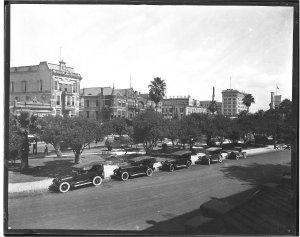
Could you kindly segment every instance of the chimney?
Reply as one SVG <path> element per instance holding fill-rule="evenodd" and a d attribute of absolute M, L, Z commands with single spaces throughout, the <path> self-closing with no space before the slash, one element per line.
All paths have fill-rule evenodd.
<path fill-rule="evenodd" d="M 213 90 L 212 101 L 214 101 L 215 93 L 215 87 L 213 87 Z"/>

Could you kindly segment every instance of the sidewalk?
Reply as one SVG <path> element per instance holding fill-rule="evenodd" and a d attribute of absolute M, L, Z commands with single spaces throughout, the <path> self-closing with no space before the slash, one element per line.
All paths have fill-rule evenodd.
<path fill-rule="evenodd" d="M 46 178 L 43 180 L 30 182 L 18 183 L 9 183 L 8 186 L 8 192 L 11 193 L 27 192 L 36 191 L 44 191 L 48 190 L 49 185 L 52 183 L 53 178 Z M 273 146 L 268 146 L 268 147 L 245 150 L 246 151 L 248 156 L 252 156 L 253 155 L 279 151 L 273 149 Z M 110 180 L 110 176 L 113 174 L 113 170 L 118 167 L 117 166 L 105 165 L 104 168 L 105 178 L 106 180 Z M 101 152 L 95 152 L 91 151 L 93 152 L 83 154 L 83 156 L 87 155 L 96 154 L 102 154 L 102 150 Z M 116 151 L 117 155 L 119 155 L 124 152 L 120 151 Z M 46 158 L 54 157 L 55 155 L 50 154 L 52 155 L 47 156 Z M 64 156 L 68 156 L 66 153 Z"/>

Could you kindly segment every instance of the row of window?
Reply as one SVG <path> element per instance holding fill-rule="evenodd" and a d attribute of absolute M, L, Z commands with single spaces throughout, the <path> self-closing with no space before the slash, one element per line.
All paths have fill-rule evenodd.
<path fill-rule="evenodd" d="M 66 95 L 66 99 L 65 104 L 68 106 L 72 106 L 70 105 L 74 106 L 75 104 L 75 97 L 67 96 Z M 59 105 L 61 105 L 61 96 L 57 96 L 56 104 Z"/>
<path fill-rule="evenodd" d="M 21 92 L 27 92 L 27 88 L 28 86 L 27 81 L 23 80 L 22 82 L 21 80 Z M 37 91 L 43 91 L 43 81 L 41 80 L 37 80 Z M 10 92 L 13 93 L 15 92 L 15 83 L 13 80 L 10 84 Z"/>
<path fill-rule="evenodd" d="M 76 83 L 70 84 L 63 83 L 59 83 L 59 81 L 55 81 L 54 84 L 54 90 L 64 91 L 72 93 L 74 93 L 78 92 L 77 89 L 77 85 Z"/>
<path fill-rule="evenodd" d="M 162 108 L 162 113 L 167 112 L 165 113 L 171 112 L 169 113 L 173 113 L 173 108 Z M 179 112 L 182 113 L 184 112 L 184 108 L 179 108 Z M 178 113 L 178 108 L 175 108 L 175 113 Z"/>

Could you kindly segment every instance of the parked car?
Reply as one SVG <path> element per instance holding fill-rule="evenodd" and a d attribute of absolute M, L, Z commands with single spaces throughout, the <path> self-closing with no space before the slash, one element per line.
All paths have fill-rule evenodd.
<path fill-rule="evenodd" d="M 247 157 L 247 153 L 243 151 L 242 147 L 235 147 L 233 151 L 229 154 L 228 158 L 230 159 L 234 159 L 239 160 L 237 159 L 243 158 L 245 159 Z"/>
<path fill-rule="evenodd" d="M 67 192 L 72 188 L 80 186 L 89 184 L 93 184 L 94 186 L 98 186 L 102 183 L 102 179 L 104 178 L 103 164 L 102 164 L 98 161 L 92 161 L 94 162 L 90 162 L 78 164 L 73 166 L 72 169 L 72 174 L 63 176 L 56 177 L 53 181 L 49 188 L 51 190 L 57 190 L 62 193 L 66 193 Z"/>
<path fill-rule="evenodd" d="M 222 148 L 216 147 L 211 147 L 206 149 L 205 154 L 206 155 L 202 156 L 198 163 L 205 163 L 209 165 L 214 162 L 222 162 L 223 160 L 223 156 L 222 158 L 221 152 Z"/>
<path fill-rule="evenodd" d="M 188 168 L 191 164 L 191 156 L 192 152 L 188 150 L 183 150 L 179 151 L 172 153 L 170 158 L 167 158 L 167 160 L 163 162 L 162 169 L 165 170 L 172 172 L 176 169 L 183 167 L 184 167 Z"/>
<path fill-rule="evenodd" d="M 153 173 L 155 168 L 154 165 L 155 161 L 156 162 L 155 158 L 145 158 L 147 159 L 142 159 L 134 162 L 128 165 L 120 167 L 114 170 L 114 176 L 121 179 L 121 180 L 125 181 L 129 179 L 129 177 L 132 177 L 142 175 L 152 176 Z"/>

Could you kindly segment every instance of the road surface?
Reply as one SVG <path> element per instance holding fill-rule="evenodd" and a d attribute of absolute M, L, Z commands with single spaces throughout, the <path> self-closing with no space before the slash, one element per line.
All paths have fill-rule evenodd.
<path fill-rule="evenodd" d="M 156 228 L 157 224 L 199 209 L 200 205 L 208 201 L 212 198 L 223 198 L 243 191 L 263 182 L 279 181 L 283 171 L 290 163 L 291 151 L 278 151 L 270 153 L 262 154 L 238 160 L 225 160 L 221 163 L 217 163 L 210 166 L 204 165 L 194 165 L 187 169 L 176 170 L 172 173 L 166 172 L 154 173 L 152 177 L 139 177 L 131 179 L 125 182 L 116 180 L 104 183 L 98 187 L 88 187 L 72 190 L 65 194 L 51 193 L 39 194 L 35 196 L 12 198 L 8 199 L 8 229 L 28 229 L 107 230 L 173 230 L 178 231 L 183 230 L 183 224 L 179 218 L 176 223 Z"/>

